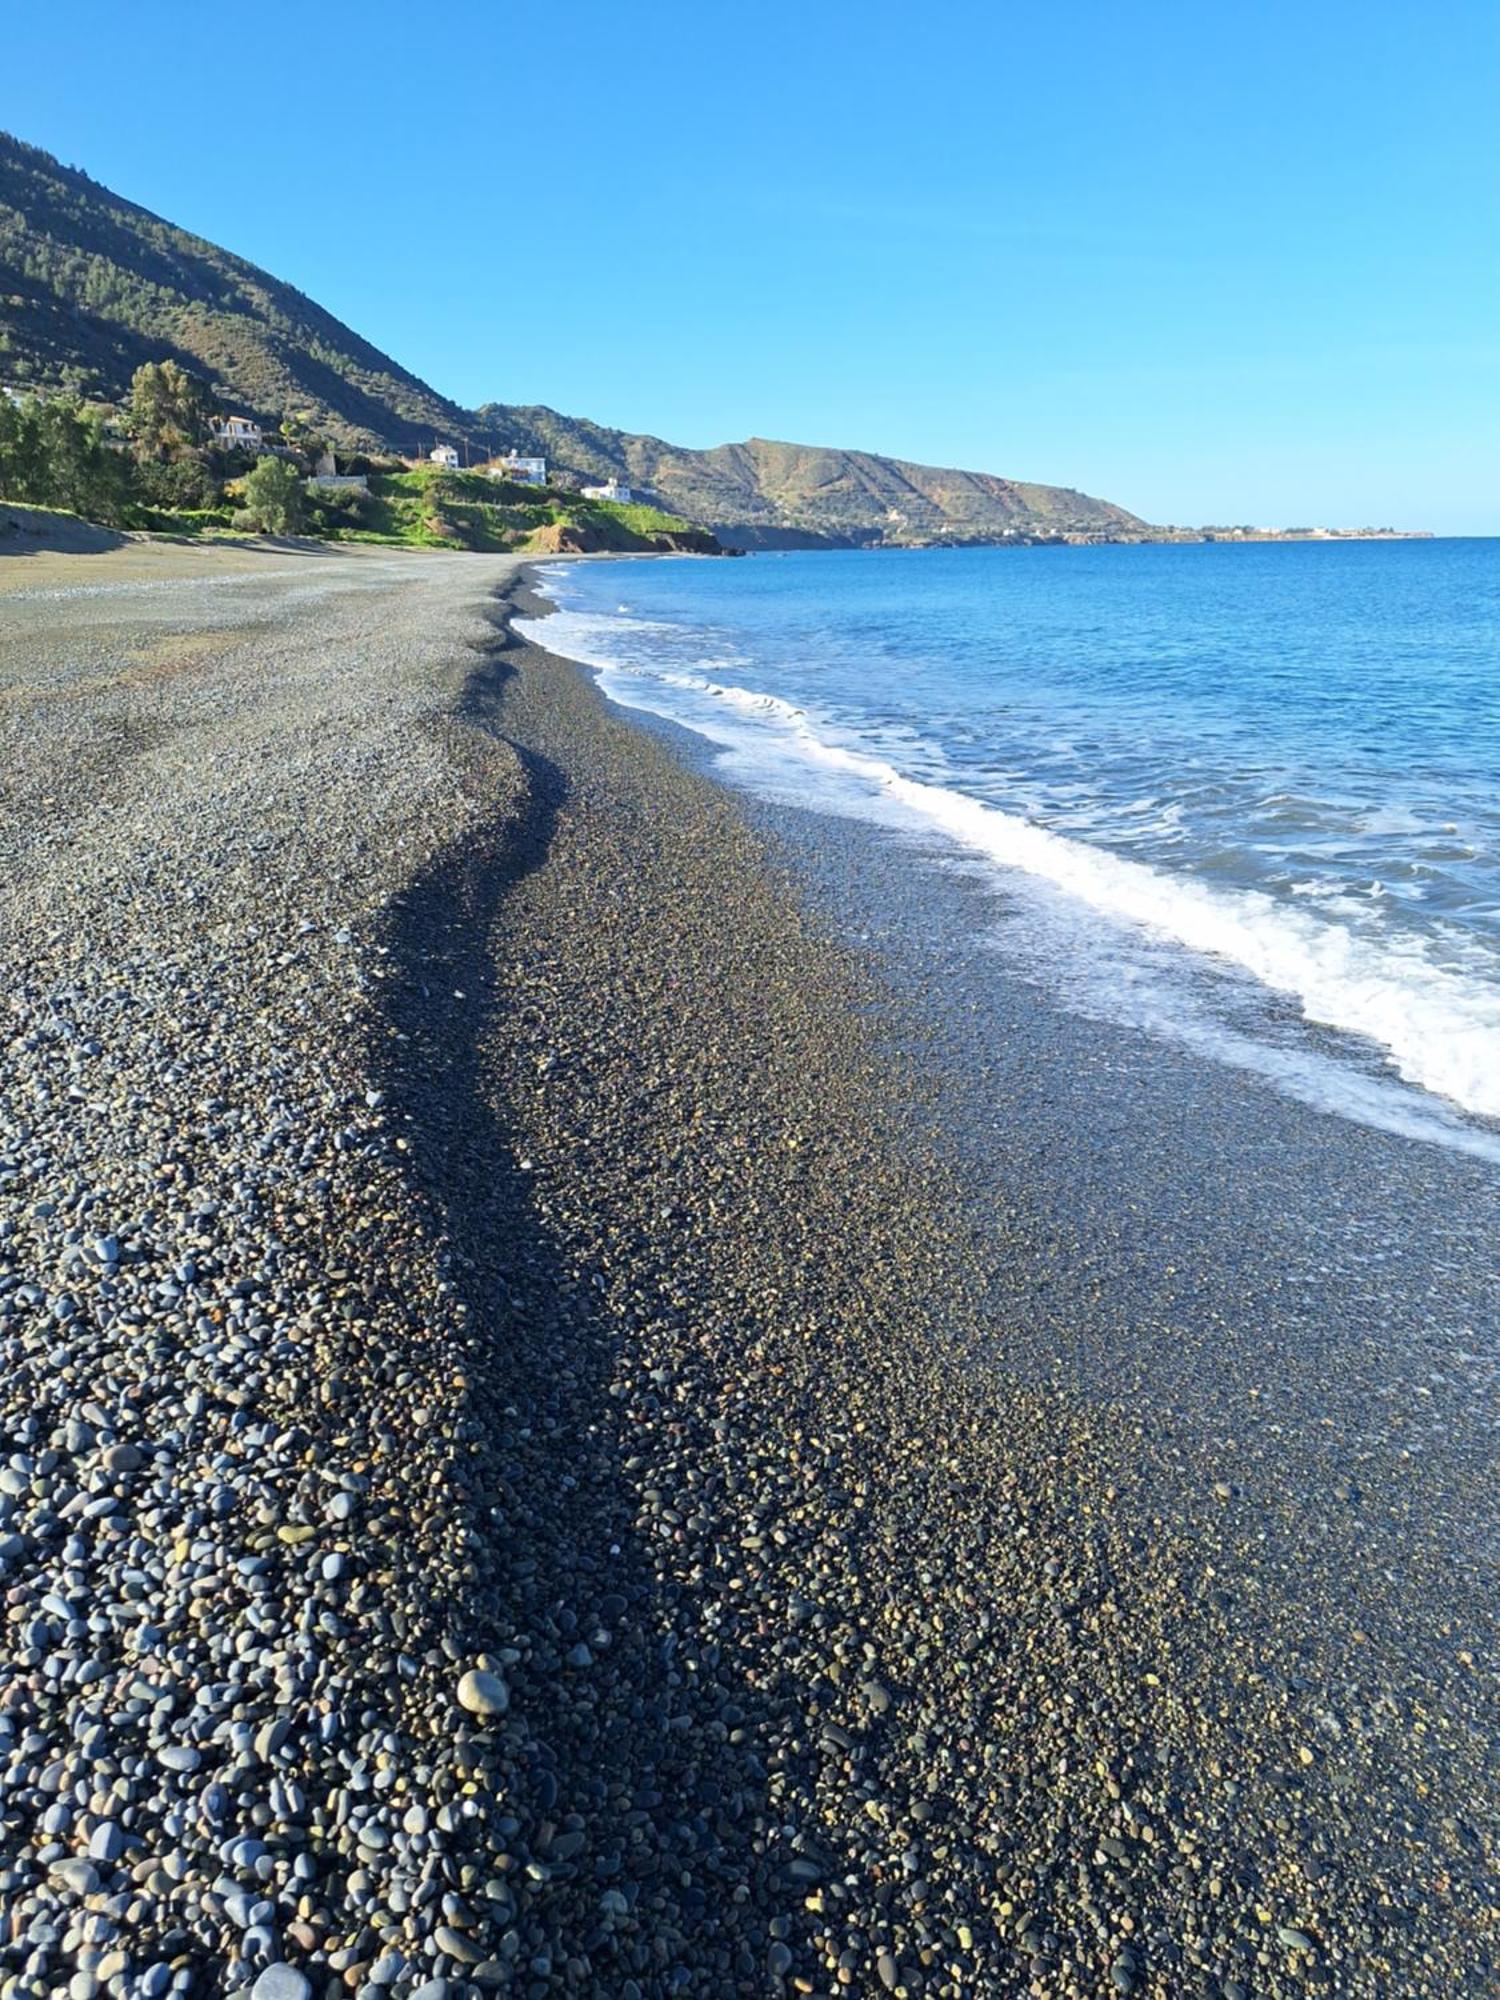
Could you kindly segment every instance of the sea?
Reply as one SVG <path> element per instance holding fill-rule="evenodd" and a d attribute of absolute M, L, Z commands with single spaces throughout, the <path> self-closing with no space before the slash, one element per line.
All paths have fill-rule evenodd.
<path fill-rule="evenodd" d="M 920 902 L 923 882 L 961 913 L 976 964 L 1065 1010 L 1195 1060 L 1228 1066 L 1320 1112 L 1500 1166 L 1500 540 L 1439 540 L 853 551 L 547 565 L 538 579 L 557 609 L 534 636 L 594 670 L 611 700 L 690 733 L 719 777 L 759 799 L 883 844 Z"/>

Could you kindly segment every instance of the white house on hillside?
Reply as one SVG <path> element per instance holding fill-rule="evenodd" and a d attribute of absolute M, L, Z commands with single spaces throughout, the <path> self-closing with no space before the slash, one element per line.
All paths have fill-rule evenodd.
<path fill-rule="evenodd" d="M 584 498 L 624 504 L 631 503 L 633 489 L 612 477 L 606 484 L 583 487 L 582 492 Z"/>
<path fill-rule="evenodd" d="M 460 462 L 458 450 L 450 445 L 442 444 L 434 447 L 429 455 L 430 462 L 450 469 L 457 469 Z"/>
<path fill-rule="evenodd" d="M 493 479 L 540 486 L 546 483 L 546 458 L 511 454 L 494 458 L 484 468 L 487 476 Z"/>
<path fill-rule="evenodd" d="M 214 441 L 220 448 L 260 451 L 263 440 L 262 428 L 250 418 L 233 415 L 221 419 L 214 429 Z"/>

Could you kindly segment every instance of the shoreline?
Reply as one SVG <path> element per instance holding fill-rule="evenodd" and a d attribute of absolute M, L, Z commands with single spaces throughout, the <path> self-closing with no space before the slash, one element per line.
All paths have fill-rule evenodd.
<path fill-rule="evenodd" d="M 1315 1688 L 1341 1725 L 1321 1730 L 1304 1679 L 1312 1635 L 1239 1595 L 1277 1510 L 1223 1495 L 1140 1401 L 1092 1402 L 1006 1369 L 988 1266 L 1016 1249 L 975 1228 L 916 1070 L 895 1063 L 902 1004 L 810 909 L 802 883 L 729 794 L 609 708 L 585 674 L 510 630 L 529 562 L 365 557 L 298 584 L 195 605 L 165 593 L 82 625 L 53 682 L 9 629 L 34 757 L 14 834 L 42 885 L 25 930 L 17 1079 L 51 1091 L 42 1148 L 19 1114 L 0 1133 L 31 1179 L 0 1269 L 41 1273 L 3 1291 L 11 1420 L 39 1411 L 2 1560 L 36 1636 L 8 1684 L 10 1902 L 51 1945 L 1 1940 L 27 1994 L 81 1958 L 91 1911 L 112 1994 L 160 1963 L 194 1990 L 309 1996 L 334 1982 L 436 2000 L 486 1993 L 1214 1994 L 1479 1992 L 1487 1960 L 1480 1829 L 1446 1827 L 1484 1768 L 1442 1688 L 1412 1706 L 1375 1681 Z M 57 1823 L 44 1771 L 106 1718 L 120 1772 Z M 92 1204 L 74 1223 L 30 1199 L 63 1154 Z M 76 1457 L 68 1488 L 108 1501 L 71 1557 L 55 1476 Z M 1195 1505 L 1165 1516 L 1147 1463 L 1164 1449 Z M 109 1612 L 79 1635 L 43 1601 L 68 1587 Z M 133 1869 L 146 1914 L 126 1927 L 105 1908 Z M 99 1091 L 80 1049 L 107 1048 L 114 1083 Z"/>

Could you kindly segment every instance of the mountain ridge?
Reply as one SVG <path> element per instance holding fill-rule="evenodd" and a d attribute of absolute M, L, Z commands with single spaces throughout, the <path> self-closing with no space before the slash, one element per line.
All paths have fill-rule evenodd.
<path fill-rule="evenodd" d="M 1154 531 L 1126 509 L 1071 489 L 846 449 L 756 437 L 706 448 L 683 447 L 535 405 L 486 404 L 468 411 L 394 360 L 295 287 L 195 234 L 187 232 L 14 136 L 0 132 L 0 381 L 120 400 L 140 362 L 171 357 L 207 376 L 220 396 L 266 422 L 300 410 L 343 448 L 420 455 L 440 440 L 479 455 L 504 450 L 539 451 L 566 481 L 621 477 L 672 511 L 743 547 L 836 546 L 1050 538 L 1142 539 Z"/>

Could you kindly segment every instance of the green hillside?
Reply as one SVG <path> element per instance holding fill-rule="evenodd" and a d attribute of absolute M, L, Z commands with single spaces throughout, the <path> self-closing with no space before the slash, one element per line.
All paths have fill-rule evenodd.
<path fill-rule="evenodd" d="M 245 261 L 150 214 L 40 151 L 0 133 L 0 379 L 23 387 L 68 388 L 114 401 L 123 395 L 137 365 L 171 357 L 209 379 L 234 406 L 270 424 L 290 410 L 307 411 L 316 427 L 348 449 L 416 451 L 453 432 L 479 437 L 473 420 L 302 294 Z"/>
<path fill-rule="evenodd" d="M 0 382 L 119 400 L 140 363 L 171 357 L 209 379 L 222 400 L 270 425 L 294 411 L 343 450 L 419 454 L 440 438 L 483 455 L 508 448 L 545 454 L 556 477 L 575 485 L 616 475 L 664 509 L 746 547 L 998 540 L 1062 535 L 1138 539 L 1153 533 L 1141 520 L 1108 502 L 1068 489 L 895 460 L 874 454 L 753 439 L 699 451 L 545 409 L 492 403 L 470 412 L 449 401 L 295 289 L 245 261 L 156 217 L 37 149 L 0 133 Z"/>

